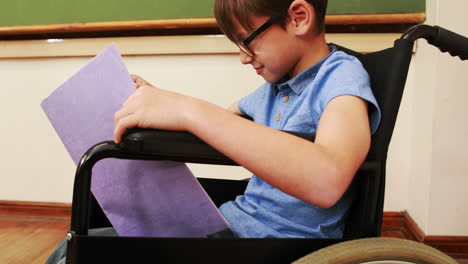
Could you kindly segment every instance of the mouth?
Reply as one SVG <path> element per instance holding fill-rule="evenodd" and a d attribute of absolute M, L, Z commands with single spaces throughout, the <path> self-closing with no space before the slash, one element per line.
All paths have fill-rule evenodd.
<path fill-rule="evenodd" d="M 255 68 L 256 71 L 258 75 L 261 75 L 264 69 L 264 66 L 260 66 L 262 67 Z"/>

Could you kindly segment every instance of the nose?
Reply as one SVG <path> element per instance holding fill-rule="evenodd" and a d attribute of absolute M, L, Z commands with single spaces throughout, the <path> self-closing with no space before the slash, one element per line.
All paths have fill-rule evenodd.
<path fill-rule="evenodd" d="M 248 54 L 241 50 L 240 51 L 240 60 L 242 64 L 249 64 L 253 61 L 253 57 L 249 56 Z"/>

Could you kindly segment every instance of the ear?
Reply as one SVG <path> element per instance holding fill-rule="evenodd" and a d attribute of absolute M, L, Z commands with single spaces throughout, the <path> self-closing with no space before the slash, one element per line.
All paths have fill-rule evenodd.
<path fill-rule="evenodd" d="M 292 30 L 298 35 L 305 35 L 315 31 L 316 25 L 315 10 L 313 6 L 305 0 L 294 0 L 291 4 L 288 10 L 289 15 L 290 19 L 290 25 Z"/>

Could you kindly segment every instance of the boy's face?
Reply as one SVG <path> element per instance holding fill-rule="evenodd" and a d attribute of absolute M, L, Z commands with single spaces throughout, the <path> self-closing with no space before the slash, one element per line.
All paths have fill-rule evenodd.
<path fill-rule="evenodd" d="M 257 36 L 253 41 L 249 43 L 248 48 L 256 54 L 254 56 L 250 56 L 241 50 L 240 53 L 241 62 L 244 64 L 251 64 L 258 74 L 262 76 L 267 82 L 275 82 L 288 74 L 292 76 L 299 57 L 294 47 L 294 36 L 288 28 L 289 26 L 289 22 L 284 30 L 280 25 L 274 24 Z M 237 35 L 240 40 L 247 38 L 252 31 L 244 29 L 236 20 L 235 22 Z M 252 17 L 253 28 L 255 29 L 264 24 L 270 17 Z"/>

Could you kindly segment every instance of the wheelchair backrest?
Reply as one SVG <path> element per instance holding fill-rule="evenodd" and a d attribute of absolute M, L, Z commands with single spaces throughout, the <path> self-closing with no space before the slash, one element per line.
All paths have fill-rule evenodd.
<path fill-rule="evenodd" d="M 385 174 L 387 153 L 394 127 L 404 88 L 413 50 L 413 42 L 404 39 L 400 39 L 395 41 L 394 47 L 373 53 L 363 54 L 341 47 L 337 45 L 338 49 L 355 56 L 359 59 L 369 74 L 371 82 L 371 87 L 381 110 L 382 115 L 380 124 L 378 129 L 372 137 L 371 146 L 370 150 L 365 162 L 354 179 L 353 184 L 356 184 L 357 192 L 356 198 L 350 211 L 347 217 L 344 237 L 349 238 L 368 237 L 379 236 L 382 224 L 383 206 L 385 186 Z"/>

